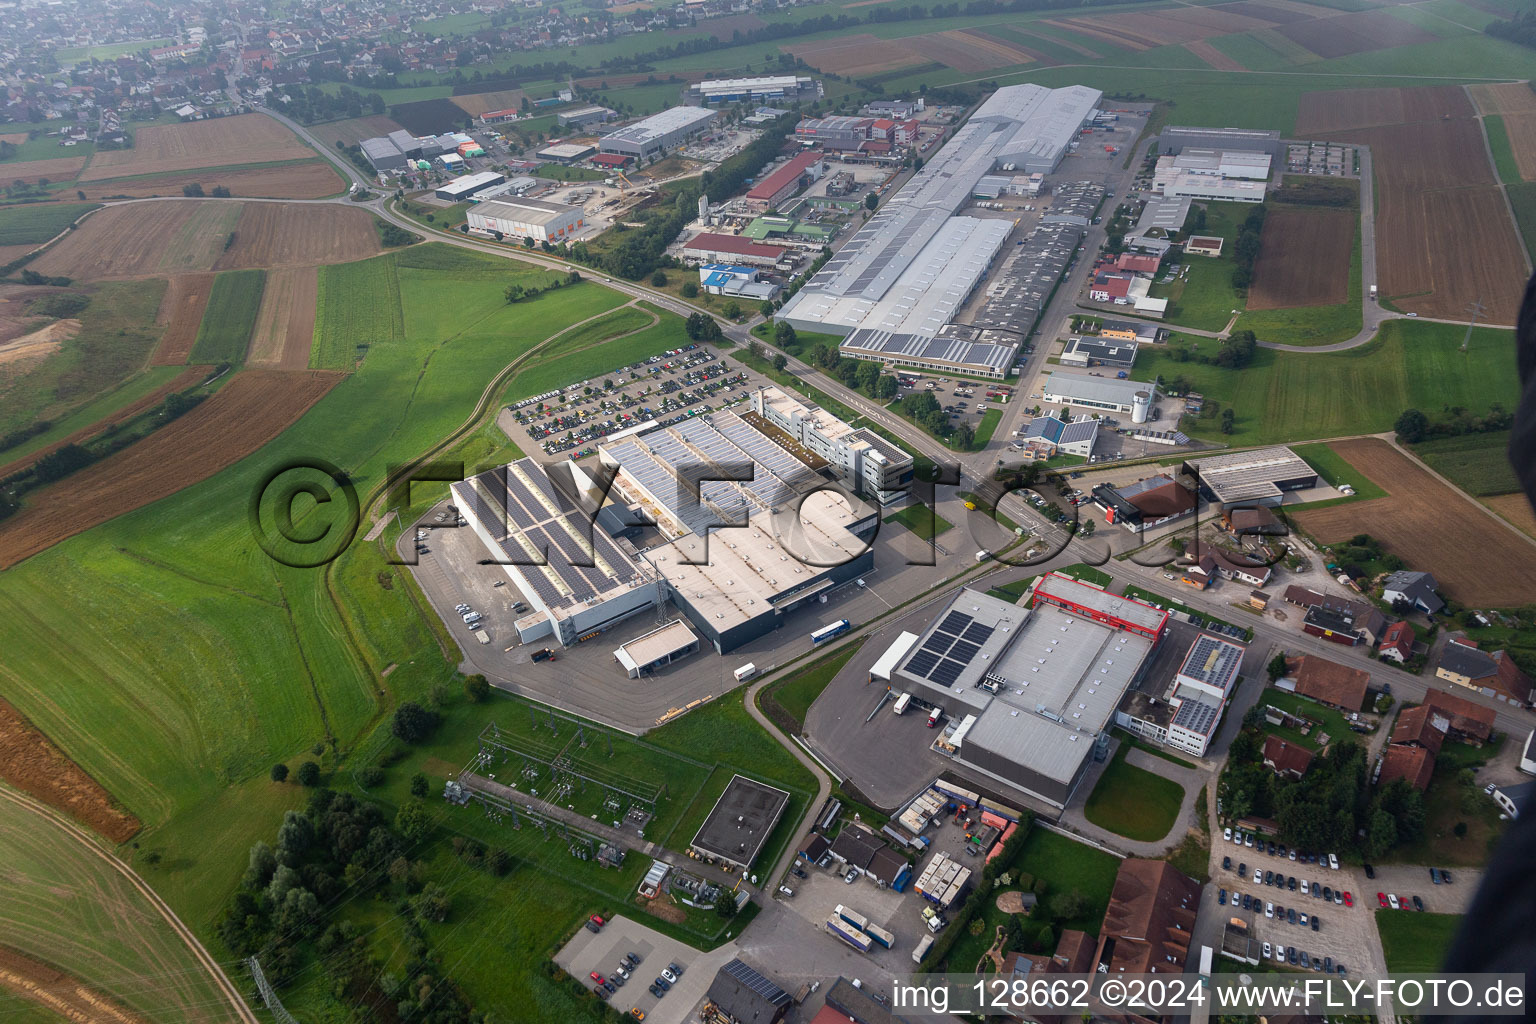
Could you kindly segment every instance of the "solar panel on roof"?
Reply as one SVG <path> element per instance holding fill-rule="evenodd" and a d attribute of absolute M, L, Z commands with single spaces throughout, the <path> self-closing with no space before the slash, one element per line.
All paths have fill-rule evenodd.
<path fill-rule="evenodd" d="M 943 686 L 951 686 L 958 678 L 965 666 L 961 663 L 952 659 L 946 658 L 937 664 L 927 677 Z"/>
<path fill-rule="evenodd" d="M 951 611 L 937 628 L 940 631 L 956 635 L 960 635 L 964 629 L 974 621 L 971 616 L 959 611 Z"/>
<path fill-rule="evenodd" d="M 980 649 L 980 645 L 964 640 L 956 641 L 954 646 L 948 653 L 950 657 L 967 663 L 976 656 Z"/>
<path fill-rule="evenodd" d="M 930 651 L 938 655 L 944 655 L 955 641 L 955 637 L 942 633 L 934 633 L 922 646 L 921 650 Z"/>
<path fill-rule="evenodd" d="M 985 643 L 991 636 L 995 630 L 993 626 L 982 623 L 973 622 L 964 630 L 963 639 L 979 645 Z"/>
<path fill-rule="evenodd" d="M 910 659 L 907 664 L 908 671 L 923 678 L 927 678 L 930 671 L 939 661 L 939 656 L 929 651 L 919 650 Z"/>

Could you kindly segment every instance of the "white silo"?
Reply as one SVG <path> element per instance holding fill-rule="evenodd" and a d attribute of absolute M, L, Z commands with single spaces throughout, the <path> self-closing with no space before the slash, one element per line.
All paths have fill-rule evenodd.
<path fill-rule="evenodd" d="M 1133 395 L 1132 412 L 1132 422 L 1136 424 L 1143 424 L 1148 421 L 1152 400 L 1150 391 L 1138 391 Z"/>

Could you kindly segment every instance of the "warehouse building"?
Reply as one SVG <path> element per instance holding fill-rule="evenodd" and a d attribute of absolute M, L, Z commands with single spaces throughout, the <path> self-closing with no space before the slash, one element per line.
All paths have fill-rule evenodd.
<path fill-rule="evenodd" d="M 1166 625 L 1166 612 L 1051 573 L 1037 581 L 1034 608 L 1026 608 L 965 588 L 937 618 L 893 675 L 893 684 L 924 705 L 942 710 L 951 721 L 944 744 L 960 764 L 1016 787 L 1056 807 L 1066 806 L 1093 760 L 1107 752 L 1107 731 L 1123 694 L 1141 678 Z"/>
<path fill-rule="evenodd" d="M 482 202 L 471 208 L 466 215 L 470 230 L 520 239 L 531 237 L 537 242 L 560 242 L 568 239 L 584 226 L 584 213 L 580 207 L 540 200 L 508 197 Z"/>
<path fill-rule="evenodd" d="M 690 844 L 689 851 L 707 863 L 716 863 L 746 872 L 763 847 L 781 817 L 790 797 L 787 792 L 739 775 L 734 775 Z"/>
<path fill-rule="evenodd" d="M 743 264 L 762 267 L 775 267 L 785 262 L 789 250 L 781 246 L 758 243 L 744 236 L 705 232 L 697 235 L 684 244 L 681 254 L 684 260 L 693 263 L 720 263 Z"/>
<path fill-rule="evenodd" d="M 709 104 L 745 102 L 778 101 L 792 102 L 798 100 L 812 102 L 823 97 L 822 83 L 814 78 L 790 75 L 707 80 L 690 85 L 687 96 L 690 101 Z"/>
<path fill-rule="evenodd" d="M 698 107 L 679 106 L 671 108 L 609 133 L 602 138 L 599 145 L 601 152 L 630 156 L 643 161 L 675 149 L 690 138 L 707 130 L 718 115 L 716 111 Z"/>
<path fill-rule="evenodd" d="M 408 157 L 390 139 L 382 137 L 364 139 L 359 144 L 364 156 L 376 171 L 399 170 L 407 168 Z"/>
<path fill-rule="evenodd" d="M 573 127 L 578 128 L 594 124 L 601 124 L 618 117 L 617 112 L 602 106 L 587 106 L 571 110 L 560 112 L 557 116 L 557 121 L 560 127 Z"/>
<path fill-rule="evenodd" d="M 762 210 L 772 209 L 799 192 L 804 185 L 820 177 L 826 166 L 822 154 L 815 152 L 806 152 L 797 155 L 766 176 L 745 194 L 745 203 L 752 208 Z"/>
<path fill-rule="evenodd" d="M 681 620 L 673 620 L 663 626 L 615 648 L 615 657 L 630 678 L 637 678 L 658 670 L 699 650 L 700 644 L 697 635 Z"/>
<path fill-rule="evenodd" d="M 597 150 L 591 145 L 575 143 L 558 143 L 537 151 L 537 155 L 541 160 L 566 165 L 571 165 L 579 162 L 591 156 Z"/>
<path fill-rule="evenodd" d="M 1186 171 L 1177 171 L 1163 183 L 1163 195 L 1169 198 L 1184 198 L 1196 200 L 1253 203 L 1263 203 L 1266 193 L 1267 182 L 1223 178 Z"/>
<path fill-rule="evenodd" d="M 870 132 L 876 118 L 841 115 L 834 115 L 829 117 L 804 119 L 797 124 L 795 134 L 802 145 L 818 145 L 823 151 L 854 152 L 861 150 L 870 140 Z"/>
<path fill-rule="evenodd" d="M 1041 395 L 1044 401 L 1067 406 L 1076 406 L 1102 410 L 1131 413 L 1135 422 L 1144 422 L 1157 393 L 1153 384 L 1131 380 L 1057 371 L 1047 374 L 1041 385 Z"/>
<path fill-rule="evenodd" d="M 1188 461 L 1181 466 L 1181 473 L 1198 480 L 1201 495 L 1207 500 L 1224 504 L 1279 505 L 1287 492 L 1315 487 L 1318 483 L 1317 471 L 1288 448 L 1276 447 L 1219 455 Z"/>
<path fill-rule="evenodd" d="M 1282 155 L 1280 131 L 1231 128 L 1207 128 L 1180 126 L 1164 128 L 1157 140 L 1157 153 L 1162 154 L 1182 154 L 1187 147 L 1222 150 L 1226 149 L 1264 152 L 1273 159 Z"/>
<path fill-rule="evenodd" d="M 1203 633 L 1193 642 L 1173 680 L 1162 695 L 1136 690 L 1127 693 L 1115 715 L 1115 723 L 1147 739 L 1202 757 L 1207 753 L 1229 698 L 1238 679 L 1245 648 L 1226 639 Z"/>
<path fill-rule="evenodd" d="M 493 171 L 484 171 L 455 178 L 437 188 L 435 192 L 436 197 L 445 201 L 456 202 L 466 200 L 480 192 L 502 183 L 506 180 L 503 174 Z"/>
<path fill-rule="evenodd" d="M 1082 86 L 1054 89 L 1029 84 L 999 88 L 908 181 L 786 304 L 778 316 L 800 329 L 840 334 L 843 354 L 930 369 L 955 369 L 995 378 L 1007 376 L 1024 324 L 1009 323 L 1013 333 L 1010 344 L 974 343 L 974 336 L 943 332 L 989 272 L 1012 227 L 1011 221 L 962 216 L 982 178 L 996 171 L 1053 172 L 1081 126 L 1089 120 L 1102 94 Z M 818 124 L 803 123 L 797 131 L 802 142 L 819 141 L 826 147 L 833 131 L 860 131 L 856 124 L 824 119 Z M 1059 197 L 1069 207 L 1080 198 L 1091 213 L 1103 196 L 1101 187 L 1088 186 Z M 1041 235 L 1041 246 L 1054 245 L 1055 234 Z"/>
<path fill-rule="evenodd" d="M 1138 346 L 1134 343 L 1099 337 L 1086 337 L 1074 336 L 1069 339 L 1059 359 L 1062 365 L 1081 367 L 1106 366 L 1128 370 L 1133 366 Z"/>
<path fill-rule="evenodd" d="M 913 480 L 914 460 L 910 454 L 866 428 L 856 429 L 816 405 L 804 402 L 779 388 L 770 386 L 757 389 L 752 396 L 753 411 L 824 462 L 859 493 L 885 505 L 904 497 Z"/>
<path fill-rule="evenodd" d="M 1154 188 L 1161 191 L 1165 179 L 1180 172 L 1221 178 L 1265 181 L 1270 177 L 1271 157 L 1260 151 L 1187 148 L 1181 154 L 1158 156 L 1154 176 Z"/>
<path fill-rule="evenodd" d="M 1033 448 L 1039 447 L 1038 457 L 1048 458 L 1058 454 L 1079 456 L 1086 459 L 1092 456 L 1098 433 L 1098 422 L 1090 418 L 1069 421 L 1050 415 L 1036 416 L 1023 431 L 1022 438 L 1024 443 Z"/>
<path fill-rule="evenodd" d="M 1176 522 L 1193 515 L 1198 503 L 1196 495 L 1182 484 L 1168 476 L 1159 474 L 1134 483 L 1120 485 L 1100 484 L 1092 489 L 1093 502 L 1105 512 L 1106 522 L 1118 524 L 1133 532 L 1155 529 Z"/>

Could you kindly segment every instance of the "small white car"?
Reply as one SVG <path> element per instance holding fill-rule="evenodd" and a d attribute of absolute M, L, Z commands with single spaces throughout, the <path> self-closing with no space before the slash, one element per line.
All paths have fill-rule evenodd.
<path fill-rule="evenodd" d="M 1340 867 L 1339 862 L 1335 854 L 1329 852 L 1328 857 L 1328 863 L 1331 870 L 1339 870 Z"/>
<path fill-rule="evenodd" d="M 1230 842 L 1232 839 L 1232 829 L 1228 827 L 1224 829 L 1224 840 Z"/>
<path fill-rule="evenodd" d="M 1244 837 L 1244 843 L 1245 847 L 1252 848 L 1254 845 L 1254 837 L 1250 834 L 1246 834 Z"/>
<path fill-rule="evenodd" d="M 1262 884 L 1262 871 L 1259 869 L 1255 869 L 1253 878 L 1254 884 Z"/>
<path fill-rule="evenodd" d="M 1265 914 L 1266 918 L 1274 918 L 1274 904 L 1271 902 L 1266 902 L 1265 909 Z"/>
<path fill-rule="evenodd" d="M 1309 895 L 1309 882 L 1305 879 L 1300 880 L 1300 893 L 1303 895 Z"/>
<path fill-rule="evenodd" d="M 1388 894 L 1388 901 L 1391 909 L 1396 910 L 1400 909 L 1400 900 L 1396 894 Z"/>
<path fill-rule="evenodd" d="M 1263 958 L 1267 960 L 1271 958 L 1273 954 L 1273 948 L 1269 942 L 1265 942 L 1263 945 Z"/>
<path fill-rule="evenodd" d="M 661 972 L 661 976 L 669 983 L 676 983 L 678 977 L 669 969 L 665 969 Z"/>

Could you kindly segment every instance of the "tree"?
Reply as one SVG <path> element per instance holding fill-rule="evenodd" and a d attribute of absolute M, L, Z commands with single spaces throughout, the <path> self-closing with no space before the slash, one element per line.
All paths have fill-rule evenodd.
<path fill-rule="evenodd" d="M 699 292 L 697 283 L 692 281 L 685 281 L 681 287 L 681 293 L 684 298 L 691 299 L 698 296 Z"/>
<path fill-rule="evenodd" d="M 278 866 L 274 852 L 267 843 L 258 841 L 250 849 L 247 869 L 242 880 L 242 885 L 251 889 L 263 888 L 269 883 Z"/>
<path fill-rule="evenodd" d="M 782 353 L 776 353 L 772 360 L 772 366 L 775 371 L 782 372 L 787 368 L 788 360 L 786 356 Z"/>
<path fill-rule="evenodd" d="M 408 743 L 418 743 L 427 737 L 438 726 L 438 715 L 415 702 L 407 701 L 400 705 L 393 716 L 392 731 L 396 737 Z"/>
<path fill-rule="evenodd" d="M 1429 424 L 1427 416 L 1418 409 L 1407 409 L 1396 420 L 1394 427 L 1398 440 L 1404 443 L 1412 444 L 1423 440 L 1428 430 Z"/>
<path fill-rule="evenodd" d="M 736 300 L 732 299 L 725 304 L 722 308 L 722 314 L 732 320 L 738 320 L 742 315 L 742 311 L 739 304 Z"/>
<path fill-rule="evenodd" d="M 1372 814 L 1365 841 L 1365 852 L 1372 857 L 1380 857 L 1391 849 L 1397 842 L 1398 838 L 1396 824 L 1391 814 L 1385 810 L 1379 809 Z"/>
<path fill-rule="evenodd" d="M 723 892 L 716 898 L 715 909 L 717 915 L 723 918 L 731 918 L 737 915 L 738 909 L 733 893 Z"/>
<path fill-rule="evenodd" d="M 285 782 L 289 775 L 289 769 L 287 765 L 283 763 L 275 763 L 270 770 L 270 777 L 272 782 L 279 783 Z"/>
<path fill-rule="evenodd" d="M 765 299 L 759 304 L 759 314 L 766 319 L 772 318 L 775 308 L 772 301 Z"/>
<path fill-rule="evenodd" d="M 1231 408 L 1227 408 L 1222 411 L 1220 419 L 1220 428 L 1222 433 L 1228 435 L 1234 433 L 1235 429 L 1235 413 Z"/>
<path fill-rule="evenodd" d="M 1271 659 L 1267 666 L 1267 671 L 1269 678 L 1272 683 L 1285 675 L 1287 670 L 1285 653 L 1282 651 L 1277 653 L 1273 659 Z"/>
<path fill-rule="evenodd" d="M 1087 908 L 1087 898 L 1083 892 L 1075 887 L 1068 891 L 1055 894 L 1049 901 L 1049 908 L 1052 915 L 1059 920 L 1067 921 L 1080 916 Z"/>
<path fill-rule="evenodd" d="M 975 431 L 968 423 L 962 423 L 954 433 L 954 440 L 955 446 L 963 450 L 970 450 L 975 444 Z"/>
<path fill-rule="evenodd" d="M 359 785 L 365 789 L 373 789 L 384 782 L 385 776 L 384 769 L 378 765 L 368 765 L 358 770 L 356 777 Z"/>
<path fill-rule="evenodd" d="M 231 196 L 231 192 L 226 186 L 214 186 L 211 191 L 212 196 L 222 198 L 227 198 Z"/>
<path fill-rule="evenodd" d="M 183 195 L 187 197 L 201 197 L 205 195 L 203 188 L 199 183 L 191 183 L 183 187 Z"/>
<path fill-rule="evenodd" d="M 446 919 L 450 905 L 446 889 L 436 882 L 427 885 L 414 901 L 414 907 L 418 914 L 427 920 L 440 923 Z"/>
<path fill-rule="evenodd" d="M 753 340 L 748 343 L 747 350 L 749 356 L 755 359 L 762 359 L 764 350 L 760 342 Z"/>
<path fill-rule="evenodd" d="M 796 345 L 798 341 L 797 333 L 792 325 L 785 321 L 780 321 L 774 325 L 774 336 L 775 344 L 782 348 L 790 348 Z"/>
<path fill-rule="evenodd" d="M 504 296 L 506 304 L 512 304 L 520 300 L 524 295 L 526 290 L 523 285 L 515 283 L 507 285 L 504 291 Z"/>
<path fill-rule="evenodd" d="M 413 799 L 401 805 L 395 820 L 395 828 L 403 837 L 413 844 L 421 841 L 430 833 L 432 826 L 431 818 L 425 804 L 420 799 Z"/>
<path fill-rule="evenodd" d="M 876 382 L 875 391 L 875 397 L 881 399 L 890 399 L 896 397 L 898 386 L 894 376 L 881 374 Z"/>
<path fill-rule="evenodd" d="M 305 787 L 312 787 L 318 784 L 321 772 L 320 767 L 317 763 L 311 760 L 306 760 L 299 766 L 296 777 L 298 782 Z"/>
<path fill-rule="evenodd" d="M 472 703 L 481 703 L 488 697 L 490 690 L 490 685 L 484 676 L 479 673 L 466 677 L 464 687 L 466 698 Z"/>
<path fill-rule="evenodd" d="M 868 192 L 864 199 L 864 205 L 867 210 L 873 211 L 878 207 L 879 199 L 878 195 L 874 192 Z"/>
<path fill-rule="evenodd" d="M 658 288 L 664 288 L 668 283 L 667 275 L 662 270 L 658 269 L 651 274 L 650 281 L 652 286 Z"/>
<path fill-rule="evenodd" d="M 410 782 L 410 791 L 413 797 L 423 798 L 427 796 L 429 791 L 429 781 L 425 775 L 421 773 L 417 773 L 412 778 Z"/>

